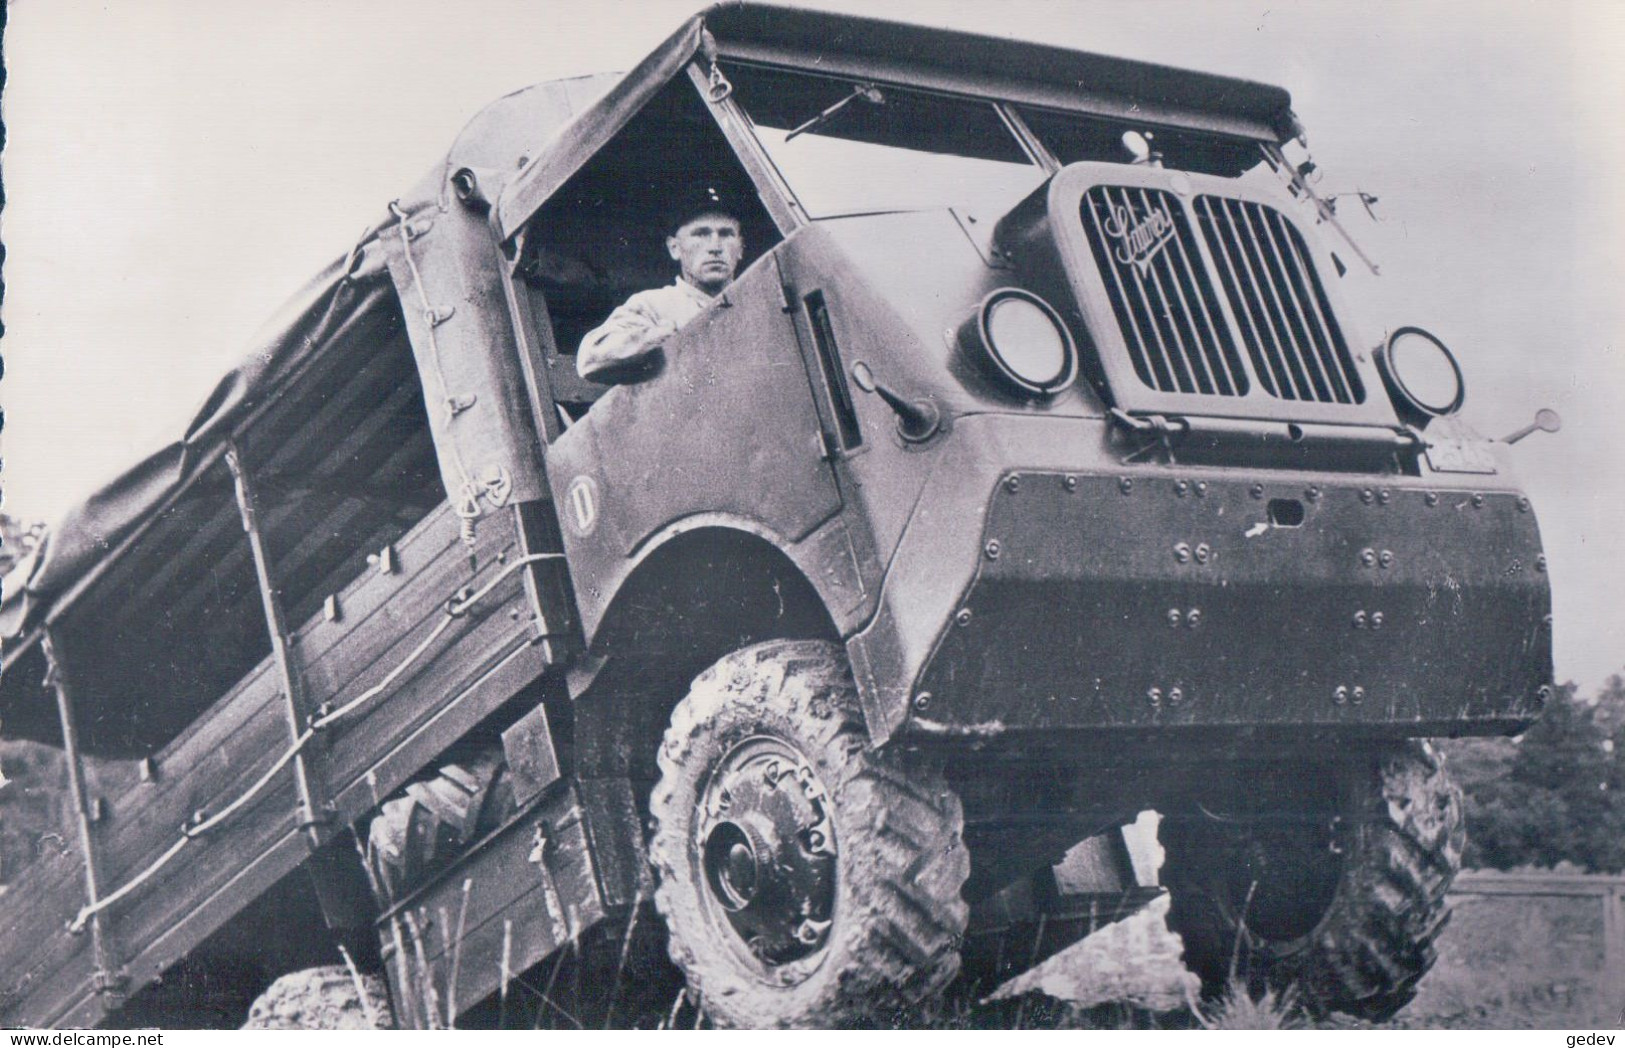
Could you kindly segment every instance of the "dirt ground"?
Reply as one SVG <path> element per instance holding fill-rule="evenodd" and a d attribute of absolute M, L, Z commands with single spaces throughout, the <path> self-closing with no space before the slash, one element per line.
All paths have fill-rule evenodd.
<path fill-rule="evenodd" d="M 1414 1029 L 1498 1029 L 1617 1028 L 1625 1001 L 1625 987 L 1602 987 L 1601 917 L 1594 899 L 1455 898 L 1452 921 L 1440 939 L 1438 964 L 1422 982 L 1417 999 L 1383 1028 Z M 976 1027 L 1200 1028 L 1204 1022 L 1190 1010 L 1198 982 L 1179 960 L 1180 942 L 1166 927 L 1167 898 L 1163 896 L 1136 915 L 1105 928 L 1003 987 L 988 1003 L 955 998 L 934 1004 L 917 1015 L 876 1017 L 877 1026 Z M 391 1022 L 381 980 L 366 977 L 368 1003 L 364 1005 L 349 970 L 338 966 L 284 976 L 255 1005 L 247 1028 L 362 1028 Z M 1306 1024 L 1301 1015 L 1251 1012 L 1257 1023 Z M 626 1025 L 654 1027 L 666 1016 L 628 1016 Z M 1369 1029 L 1367 1024 L 1334 1019 L 1323 1025 L 1341 1029 Z"/>

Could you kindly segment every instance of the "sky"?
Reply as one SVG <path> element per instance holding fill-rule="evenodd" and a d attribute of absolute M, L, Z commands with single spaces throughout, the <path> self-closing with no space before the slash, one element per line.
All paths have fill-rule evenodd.
<path fill-rule="evenodd" d="M 698 6 L 689 0 L 585 3 L 500 0 L 11 0 L 6 34 L 4 270 L 3 508 L 21 518 L 52 520 L 144 452 L 176 436 L 205 393 L 282 301 L 349 244 L 435 161 L 478 108 L 504 93 L 544 79 L 630 67 Z M 1506 435 L 1549 406 L 1565 418 L 1560 435 L 1537 434 L 1516 446 L 1520 475 L 1534 501 L 1552 569 L 1557 675 L 1590 688 L 1625 666 L 1625 358 L 1625 204 L 1625 133 L 1614 109 L 1625 96 L 1625 4 L 1607 0 L 1377 0 L 1001 0 L 825 0 L 813 5 L 1029 39 L 1273 82 L 1290 89 L 1327 193 L 1363 191 L 1378 197 L 1375 221 L 1349 202 L 1346 225 L 1383 273 L 1349 275 L 1343 295 L 1366 313 L 1369 332 L 1415 323 L 1440 335 L 1462 361 L 1468 390 L 1464 419 L 1490 437 Z"/>

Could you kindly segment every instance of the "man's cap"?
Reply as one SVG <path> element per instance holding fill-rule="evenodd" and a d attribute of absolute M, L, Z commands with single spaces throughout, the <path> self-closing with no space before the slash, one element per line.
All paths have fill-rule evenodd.
<path fill-rule="evenodd" d="M 719 214 L 739 220 L 740 211 L 728 194 L 710 185 L 692 188 L 676 199 L 667 211 L 666 226 L 669 233 L 674 233 L 684 225 L 696 218 L 708 214 Z"/>

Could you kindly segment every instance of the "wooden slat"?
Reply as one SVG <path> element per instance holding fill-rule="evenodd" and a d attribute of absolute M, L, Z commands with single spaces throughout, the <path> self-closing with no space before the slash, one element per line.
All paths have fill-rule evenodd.
<path fill-rule="evenodd" d="M 399 741 L 382 740 L 371 765 L 364 759 L 333 771 L 334 793 L 334 806 L 341 821 L 352 822 L 370 811 L 446 748 L 446 740 L 459 738 L 502 703 L 541 676 L 549 666 L 541 649 L 512 637 L 491 669 L 477 676 L 457 698 L 435 709 L 398 735 Z"/>
<path fill-rule="evenodd" d="M 67 1007 L 67 996 L 79 989 L 90 990 L 95 968 L 89 934 L 71 935 L 65 931 L 83 903 L 83 865 L 74 851 L 46 852 L 26 867 L 9 886 L 3 909 L 4 925 L 0 938 L 6 949 L 0 952 L 0 1025 L 13 1025 L 20 1022 L 43 1023 L 48 1014 Z"/>
<path fill-rule="evenodd" d="M 131 960 L 126 968 L 134 985 L 144 985 L 199 945 L 240 911 L 246 903 L 259 897 L 300 864 L 310 853 L 303 836 L 295 829 L 290 828 L 281 834 L 251 862 L 243 864 L 217 887 L 179 915 L 172 925 L 159 927 L 155 935 Z M 319 928 L 297 930 L 292 934 L 320 934 Z"/>
<path fill-rule="evenodd" d="M 1604 897 L 1614 892 L 1625 890 L 1625 876 L 1546 874 L 1516 874 L 1485 871 L 1466 871 L 1457 875 L 1449 890 L 1451 894 L 1463 895 L 1557 897 L 1567 896 Z"/>
<path fill-rule="evenodd" d="M 155 759 L 156 779 L 127 795 L 106 797 L 109 813 L 103 837 L 108 884 L 120 885 L 171 845 L 192 813 L 201 809 L 217 809 L 266 770 L 288 743 L 279 707 L 276 676 L 267 659 L 222 701 L 209 709 Z"/>
<path fill-rule="evenodd" d="M 605 911 L 598 897 L 582 813 L 571 790 L 563 789 L 480 847 L 457 871 L 409 900 L 402 909 L 428 921 L 419 920 L 425 958 L 443 1009 L 448 998 L 451 961 L 457 957 L 459 974 L 456 997 L 460 1008 L 475 1004 L 501 986 L 505 939 L 510 949 L 507 959 L 510 973 L 519 974 L 604 918 Z M 405 1010 L 414 1017 L 422 1016 L 422 1004 L 414 988 L 400 986 L 400 965 L 386 965 L 398 1001 L 414 1002 Z M 455 940 L 464 880 L 473 882 L 460 950 Z M 542 863 L 534 862 L 537 825 L 545 826 L 549 843 L 542 851 Z M 408 942 L 409 966 L 415 982 L 419 972 L 416 952 Z M 386 929 L 385 941 L 394 938 Z M 381 923 L 388 929 L 388 915 Z"/>

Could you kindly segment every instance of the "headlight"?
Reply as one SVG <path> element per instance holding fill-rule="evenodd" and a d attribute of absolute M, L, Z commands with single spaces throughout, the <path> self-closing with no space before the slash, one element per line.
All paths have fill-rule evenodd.
<path fill-rule="evenodd" d="M 1393 332 L 1379 357 L 1380 371 L 1387 387 L 1401 413 L 1421 416 L 1412 420 L 1424 424 L 1428 419 L 1453 413 L 1461 407 L 1464 397 L 1464 387 L 1460 369 L 1454 357 L 1439 339 L 1420 328 L 1404 327 Z"/>
<path fill-rule="evenodd" d="M 1077 373 L 1077 353 L 1071 337 L 1061 318 L 1049 304 L 1034 294 L 1015 288 L 1002 288 L 989 294 L 960 329 L 960 339 L 967 349 L 980 354 L 994 373 L 1027 393 L 1048 396 L 1071 384 Z"/>

